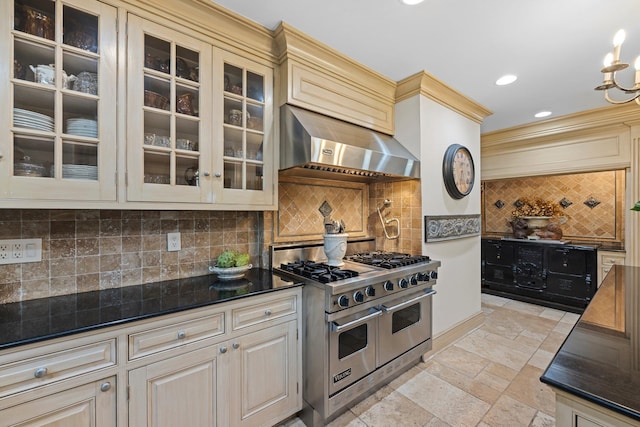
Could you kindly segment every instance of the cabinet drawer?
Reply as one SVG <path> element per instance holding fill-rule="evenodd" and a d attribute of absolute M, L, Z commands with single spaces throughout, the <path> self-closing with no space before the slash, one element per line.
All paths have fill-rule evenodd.
<path fill-rule="evenodd" d="M 116 365 L 116 346 L 115 339 L 113 339 L 64 350 L 52 352 L 50 345 L 36 349 L 38 356 L 30 357 L 34 350 L 27 350 L 23 353 L 17 353 L 18 361 L 7 363 L 0 363 L 0 397 L 2 397 L 36 387 L 94 371 L 103 368 Z"/>
<path fill-rule="evenodd" d="M 218 313 L 209 316 L 153 329 L 129 335 L 129 358 L 134 359 L 151 354 L 166 350 L 196 341 L 217 336 L 224 334 L 224 313 Z"/>
<path fill-rule="evenodd" d="M 274 319 L 296 313 L 297 309 L 297 303 L 296 296 L 292 295 L 287 297 L 232 310 L 232 330 L 240 329 Z"/>

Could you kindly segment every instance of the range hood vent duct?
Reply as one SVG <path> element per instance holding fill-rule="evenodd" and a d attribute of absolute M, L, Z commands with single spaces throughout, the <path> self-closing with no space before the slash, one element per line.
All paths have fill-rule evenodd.
<path fill-rule="evenodd" d="M 420 179 L 420 161 L 391 136 L 290 105 L 282 105 L 281 113 L 280 175 L 295 176 L 365 182 Z"/>

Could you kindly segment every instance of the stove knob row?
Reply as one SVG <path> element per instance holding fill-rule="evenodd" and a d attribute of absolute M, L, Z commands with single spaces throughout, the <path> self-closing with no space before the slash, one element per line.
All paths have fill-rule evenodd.
<path fill-rule="evenodd" d="M 430 280 L 430 276 L 429 272 L 422 272 L 424 273 L 419 273 L 417 274 L 419 282 L 420 281 L 424 281 L 426 282 Z"/>
<path fill-rule="evenodd" d="M 366 295 L 366 296 L 371 297 L 375 296 L 375 288 L 372 286 L 367 286 L 364 291 Z"/>
<path fill-rule="evenodd" d="M 348 307 L 349 305 L 349 298 L 345 295 L 341 295 L 338 299 L 337 301 L 339 306 L 342 307 Z"/>
<path fill-rule="evenodd" d="M 383 286 L 386 291 L 392 291 L 394 290 L 394 286 L 393 282 L 392 282 L 388 280 L 384 282 Z"/>
<path fill-rule="evenodd" d="M 419 279 L 417 274 L 412 276 L 409 279 L 411 285 L 414 286 L 418 285 Z"/>
<path fill-rule="evenodd" d="M 405 278 L 401 278 L 398 283 L 399 287 L 404 289 L 408 288 L 408 284 L 409 284 L 408 280 Z"/>
<path fill-rule="evenodd" d="M 437 271 L 433 270 L 435 271 L 431 271 L 431 275 L 430 273 L 432 279 L 437 279 L 438 275 Z"/>

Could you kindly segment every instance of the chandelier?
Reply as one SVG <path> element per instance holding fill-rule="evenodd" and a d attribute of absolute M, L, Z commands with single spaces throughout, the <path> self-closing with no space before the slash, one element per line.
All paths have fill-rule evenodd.
<path fill-rule="evenodd" d="M 604 67 L 601 71 L 604 75 L 603 83 L 595 88 L 595 90 L 604 90 L 605 99 L 610 103 L 615 104 L 622 104 L 634 101 L 640 105 L 640 56 L 637 57 L 634 64 L 635 72 L 635 82 L 634 86 L 629 88 L 621 86 L 616 80 L 616 72 L 626 69 L 630 64 L 620 62 L 620 54 L 621 46 L 625 39 L 625 31 L 621 29 L 615 35 L 613 40 L 614 48 L 613 53 L 609 53 L 605 56 L 604 63 Z M 616 89 L 627 95 L 631 95 L 626 99 L 612 99 L 609 94 L 609 89 Z"/>

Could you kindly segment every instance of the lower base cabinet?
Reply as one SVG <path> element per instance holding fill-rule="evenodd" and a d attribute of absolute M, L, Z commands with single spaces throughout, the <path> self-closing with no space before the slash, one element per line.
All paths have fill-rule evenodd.
<path fill-rule="evenodd" d="M 165 427 L 186 426 L 270 426 L 298 410 L 298 381 L 296 371 L 298 355 L 297 346 L 297 321 L 293 320 L 257 332 L 253 332 L 219 344 L 147 365 L 129 372 L 129 426 Z"/>
<path fill-rule="evenodd" d="M 636 427 L 640 426 L 640 422 L 584 400 L 564 393 L 555 389 L 556 393 L 556 427 Z"/>
<path fill-rule="evenodd" d="M 0 426 L 44 426 L 85 427 L 89 426 L 102 427 L 116 427 L 116 397 L 115 376 L 102 380 L 75 387 L 42 397 L 2 410 L 0 418 Z"/>

